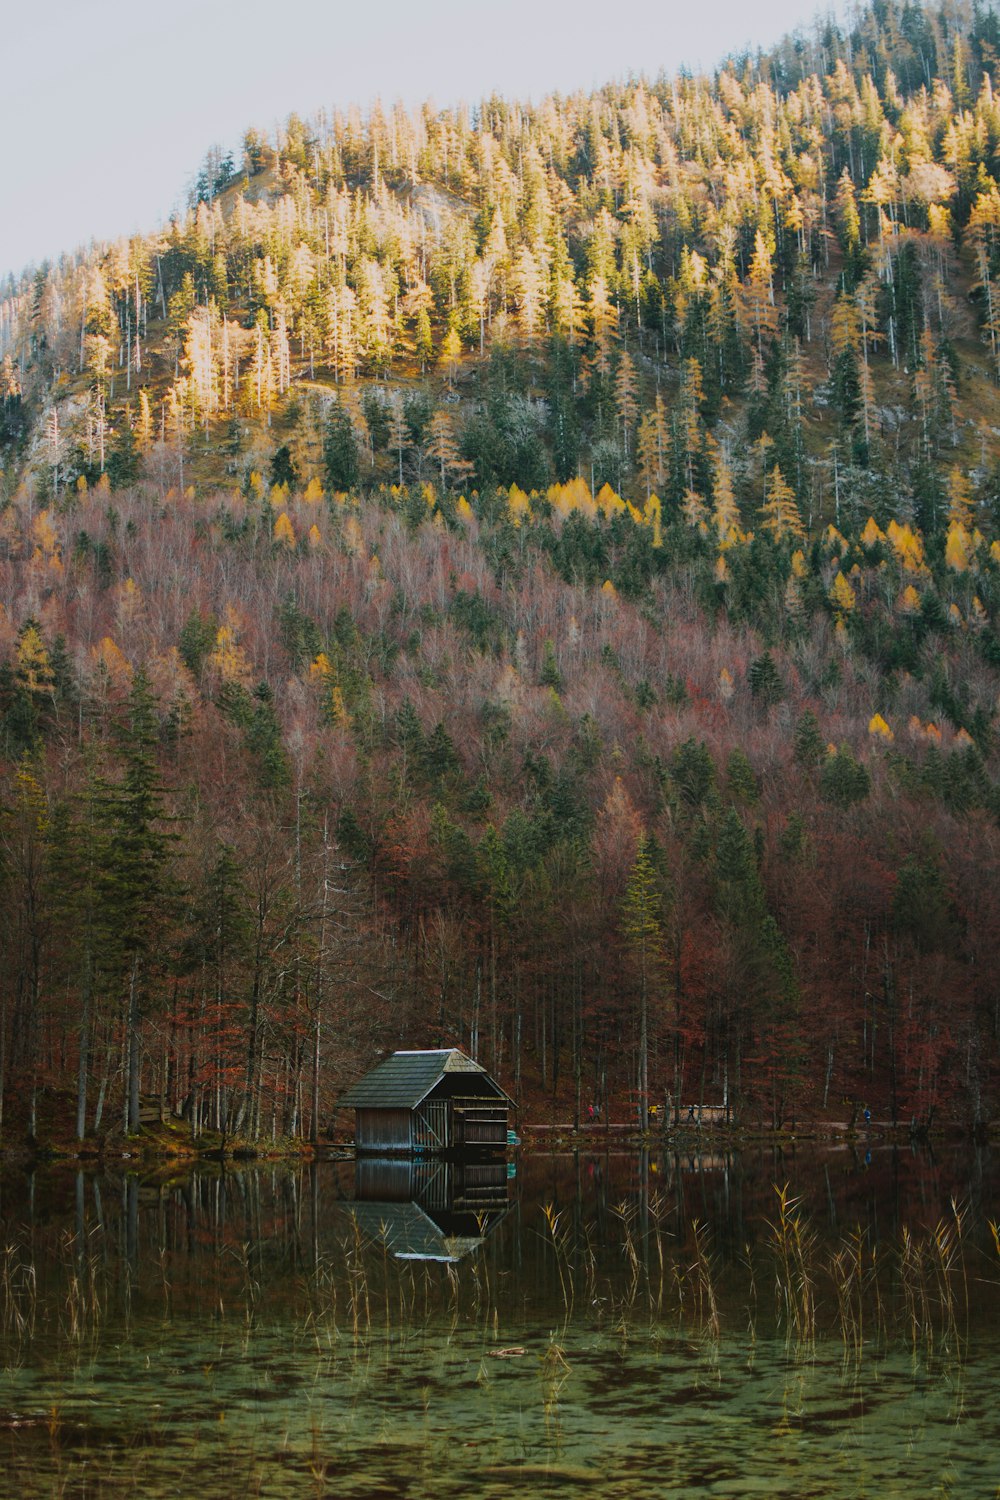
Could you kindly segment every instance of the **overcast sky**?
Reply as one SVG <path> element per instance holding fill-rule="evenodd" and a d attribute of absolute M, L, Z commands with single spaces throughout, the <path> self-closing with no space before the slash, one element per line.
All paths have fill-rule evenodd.
<path fill-rule="evenodd" d="M 728 50 L 770 44 L 787 31 L 810 23 L 817 12 L 843 11 L 841 0 L 770 0 L 755 6 L 737 0 L 501 0 L 491 5 L 474 0 L 180 0 L 140 5 L 133 0 L 51 0 L 2 7 L 0 116 L 3 168 L 0 183 L 0 275 L 90 241 L 153 228 L 168 218 L 213 142 L 237 149 L 247 125 L 272 129 L 293 110 L 302 115 L 355 102 L 474 102 L 490 92 L 523 99 L 600 84 L 623 75 L 713 66 Z"/>

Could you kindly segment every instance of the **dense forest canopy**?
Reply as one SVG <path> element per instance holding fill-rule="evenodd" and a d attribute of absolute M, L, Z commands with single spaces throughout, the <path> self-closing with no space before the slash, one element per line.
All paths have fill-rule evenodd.
<path fill-rule="evenodd" d="M 829 21 L 763 55 L 730 58 L 712 77 L 641 78 L 530 107 L 492 97 L 473 109 L 357 109 L 244 136 L 242 158 L 209 151 L 185 214 L 160 233 L 87 249 L 6 284 L 0 306 L 0 925 L 0 1106 L 37 1132 L 40 1101 L 67 1099 L 80 1137 L 139 1120 L 143 1095 L 228 1135 L 319 1134 L 342 1083 L 389 1045 L 464 1044 L 535 1109 L 597 1100 L 642 1120 L 650 1103 L 724 1102 L 744 1122 L 849 1116 L 865 1105 L 896 1122 L 994 1118 L 1000 1085 L 1000 751 L 1000 104 L 1000 21 L 986 5 L 876 2 L 844 29 Z"/>

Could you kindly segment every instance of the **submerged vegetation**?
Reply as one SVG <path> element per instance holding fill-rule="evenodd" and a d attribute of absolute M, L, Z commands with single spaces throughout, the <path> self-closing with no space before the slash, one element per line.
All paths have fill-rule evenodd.
<path fill-rule="evenodd" d="M 106 1494 L 129 1493 L 140 1474 L 148 1494 L 170 1493 L 179 1455 L 197 1455 L 205 1494 L 232 1494 L 234 1464 L 261 1493 L 280 1493 L 310 1475 L 317 1494 L 402 1484 L 421 1466 L 421 1491 L 443 1494 L 458 1474 L 532 1482 L 533 1494 L 603 1473 L 614 1495 L 635 1494 L 668 1464 L 674 1486 L 705 1471 L 717 1484 L 787 1458 L 794 1472 L 773 1480 L 775 1494 L 834 1494 L 857 1494 L 857 1480 L 830 1457 L 843 1446 L 847 1463 L 899 1464 L 918 1493 L 945 1469 L 964 1492 L 975 1493 L 990 1460 L 996 1347 L 987 1330 L 1000 1288 L 995 1238 L 974 1207 L 940 1202 L 961 1166 L 912 1157 L 909 1193 L 904 1153 L 888 1150 L 869 1168 L 836 1153 L 795 1163 L 812 1184 L 828 1178 L 823 1214 L 760 1174 L 763 1163 L 658 1156 L 550 1159 L 529 1165 L 482 1245 L 445 1261 L 394 1253 L 394 1221 L 417 1203 L 354 1201 L 343 1167 L 200 1169 L 172 1180 L 45 1168 L 20 1185 L 7 1170 L 0 1295 L 2 1345 L 0 1447 L 21 1494 L 48 1494 L 97 1483 Z M 862 1205 L 872 1171 L 880 1212 L 912 1227 L 880 1233 Z M 985 1201 L 995 1185 L 986 1150 L 974 1166 Z M 636 1423 L 644 1434 L 634 1473 Z"/>
<path fill-rule="evenodd" d="M 589 1105 L 645 1125 L 652 1105 L 677 1124 L 694 1104 L 749 1126 L 874 1119 L 921 1133 L 950 1120 L 982 1133 L 996 1116 L 1000 1083 L 1000 750 L 1000 477 L 997 290 L 1000 213 L 999 25 L 991 8 L 879 1 L 842 29 L 830 21 L 765 55 L 731 58 L 710 77 L 638 80 L 529 107 L 493 98 L 474 109 L 354 112 L 245 135 L 240 163 L 211 154 L 186 212 L 159 233 L 77 253 L 6 283 L 0 314 L 0 943 L 0 1107 L 4 1140 L 122 1145 L 145 1123 L 174 1116 L 222 1150 L 327 1133 L 340 1088 L 387 1045 L 464 1044 L 537 1115 L 581 1121 Z M 791 1318 L 810 1319 L 803 1268 Z"/>

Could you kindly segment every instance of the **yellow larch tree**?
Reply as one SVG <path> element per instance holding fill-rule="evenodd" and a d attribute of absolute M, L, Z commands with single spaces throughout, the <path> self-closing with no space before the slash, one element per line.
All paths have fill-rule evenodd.
<path fill-rule="evenodd" d="M 621 430 L 622 450 L 627 461 L 631 459 L 632 449 L 632 435 L 638 410 L 638 384 L 634 362 L 627 351 L 622 351 L 615 380 L 615 396 L 616 410 Z"/>
<path fill-rule="evenodd" d="M 451 418 L 447 412 L 439 408 L 430 420 L 426 448 L 427 456 L 435 462 L 439 469 L 442 488 L 446 488 L 450 478 L 460 480 L 471 473 L 474 466 L 462 459 L 454 433 Z"/>
<path fill-rule="evenodd" d="M 273 539 L 275 544 L 294 550 L 296 543 L 296 537 L 294 528 L 286 512 L 282 509 L 275 521 L 273 531 Z"/>
<path fill-rule="evenodd" d="M 518 329 L 525 341 L 531 341 L 540 331 L 544 315 L 545 283 L 544 269 L 528 245 L 522 245 L 515 259 L 511 277 L 511 287 L 517 312 Z"/>
<path fill-rule="evenodd" d="M 776 542 L 805 539 L 805 530 L 794 492 L 785 479 L 779 466 L 775 465 L 770 475 L 765 503 L 760 508 L 763 529 L 768 530 Z"/>
<path fill-rule="evenodd" d="M 91 657 L 97 672 L 105 677 L 108 683 L 120 691 L 127 691 L 131 684 L 133 674 L 131 665 L 115 641 L 110 636 L 104 636 L 91 653 Z"/>
<path fill-rule="evenodd" d="M 758 353 L 763 353 L 765 339 L 773 336 L 777 329 L 778 317 L 774 297 L 772 253 L 760 229 L 756 232 L 754 248 L 747 281 L 743 288 L 742 299 L 747 321 L 752 333 Z"/>
<path fill-rule="evenodd" d="M 53 524 L 52 515 L 48 509 L 44 509 L 36 515 L 32 525 L 32 532 L 35 543 L 34 557 L 39 560 L 43 560 L 58 567 L 60 563 L 60 551 L 58 534 Z"/>
<path fill-rule="evenodd" d="M 307 487 L 315 481 L 319 484 L 319 494 L 313 497 L 319 499 L 322 495 L 321 479 L 324 469 L 323 447 L 324 443 L 324 414 L 319 402 L 313 394 L 301 403 L 298 418 L 288 442 L 289 451 L 300 485 Z"/>
<path fill-rule="evenodd" d="M 969 531 L 973 525 L 974 507 L 971 481 L 967 473 L 959 465 L 953 465 L 949 472 L 948 481 L 948 520 L 950 524 L 956 524 Z"/>
<path fill-rule="evenodd" d="M 725 453 L 720 451 L 716 461 L 712 497 L 712 519 L 720 547 L 725 548 L 742 539 L 739 510 L 734 493 L 731 468 Z"/>
<path fill-rule="evenodd" d="M 608 295 L 607 285 L 603 276 L 594 276 L 589 291 L 588 310 L 593 351 L 590 363 L 591 370 L 600 375 L 607 375 L 611 366 L 611 351 L 618 324 L 617 312 Z"/>
<path fill-rule="evenodd" d="M 192 414 L 201 418 L 207 431 L 209 419 L 220 408 L 218 366 L 220 350 L 218 335 L 219 316 L 214 300 L 210 300 L 208 305 L 196 307 L 186 319 L 183 366 L 188 377 Z"/>
<path fill-rule="evenodd" d="M 953 572 L 966 572 L 974 561 L 975 543 L 966 528 L 958 520 L 953 520 L 949 527 L 946 540 L 945 554 L 946 564 Z"/>
<path fill-rule="evenodd" d="M 508 489 L 508 512 L 512 523 L 516 526 L 520 526 L 523 521 L 530 521 L 532 514 L 529 496 L 514 483 Z"/>
<path fill-rule="evenodd" d="M 54 675 L 50 658 L 37 625 L 33 620 L 29 620 L 22 628 L 19 634 L 15 654 L 15 676 L 20 686 L 34 699 L 52 696 L 54 688 Z"/>
<path fill-rule="evenodd" d="M 239 641 L 240 619 L 238 612 L 231 605 L 226 607 L 223 623 L 218 627 L 215 646 L 207 661 L 224 681 L 246 684 L 250 681 L 252 671 L 251 664 Z"/>
<path fill-rule="evenodd" d="M 692 489 L 688 489 L 684 495 L 681 508 L 686 524 L 696 530 L 704 537 L 708 537 L 710 514 L 709 509 L 702 496 Z"/>
<path fill-rule="evenodd" d="M 892 519 L 887 529 L 887 536 L 894 549 L 898 560 L 904 572 L 920 575 L 928 573 L 924 557 L 923 541 L 920 534 L 908 523 L 901 524 Z"/>
<path fill-rule="evenodd" d="M 147 390 L 144 386 L 139 392 L 137 417 L 134 431 L 137 448 L 141 454 L 146 453 L 152 444 L 153 436 L 153 420 L 150 401 Z"/>
<path fill-rule="evenodd" d="M 854 610 L 856 603 L 856 595 L 849 581 L 845 576 L 843 572 L 838 570 L 831 588 L 829 596 L 838 618 L 844 618 Z"/>
<path fill-rule="evenodd" d="M 455 381 L 461 361 L 461 339 L 459 331 L 454 321 L 450 321 L 448 328 L 441 342 L 438 363 L 444 375 L 449 390 L 453 390 Z"/>
<path fill-rule="evenodd" d="M 646 525 L 652 532 L 652 546 L 656 549 L 662 548 L 662 507 L 660 498 L 653 492 L 649 497 L 643 512 L 643 518 Z"/>
<path fill-rule="evenodd" d="M 647 498 L 662 487 L 666 476 L 665 459 L 667 444 L 667 427 L 662 397 L 658 392 L 653 408 L 647 411 L 640 421 L 637 440 L 637 452 L 639 472 L 646 491 Z"/>
<path fill-rule="evenodd" d="M 970 214 L 966 234 L 973 248 L 977 276 L 973 289 L 982 291 L 985 305 L 984 331 L 989 339 L 994 361 L 1000 373 L 1000 301 L 994 289 L 993 270 L 997 245 L 1000 238 L 1000 190 L 994 180 L 989 178 L 986 190 L 979 192 Z"/>

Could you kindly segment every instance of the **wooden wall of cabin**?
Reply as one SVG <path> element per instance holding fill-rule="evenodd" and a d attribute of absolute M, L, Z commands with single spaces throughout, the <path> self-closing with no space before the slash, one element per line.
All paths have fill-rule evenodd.
<path fill-rule="evenodd" d="M 356 1121 L 355 1142 L 360 1150 L 408 1151 L 412 1149 L 411 1123 L 412 1119 L 411 1111 L 405 1108 L 389 1109 L 356 1109 Z"/>
<path fill-rule="evenodd" d="M 365 1108 L 356 1110 L 355 1142 L 358 1150 L 378 1152 L 443 1151 L 464 1148 L 502 1148 L 506 1146 L 509 1112 L 506 1099 L 489 1083 L 461 1074 L 445 1078 L 414 1111 L 403 1108 Z"/>
<path fill-rule="evenodd" d="M 454 1138 L 456 1146 L 473 1147 L 477 1146 L 506 1147 L 509 1113 L 504 1105 L 473 1102 L 464 1105 L 456 1101 L 454 1105 Z"/>
<path fill-rule="evenodd" d="M 452 1128 L 451 1101 L 438 1097 L 436 1090 L 413 1111 L 412 1120 L 413 1142 L 415 1146 L 429 1150 L 449 1150 L 455 1143 Z"/>
<path fill-rule="evenodd" d="M 458 1072 L 444 1076 L 421 1107 L 426 1110 L 432 1102 L 447 1100 L 451 1108 L 449 1146 L 455 1149 L 505 1148 L 509 1121 L 509 1107 L 506 1098 L 490 1079 L 480 1074 Z"/>

